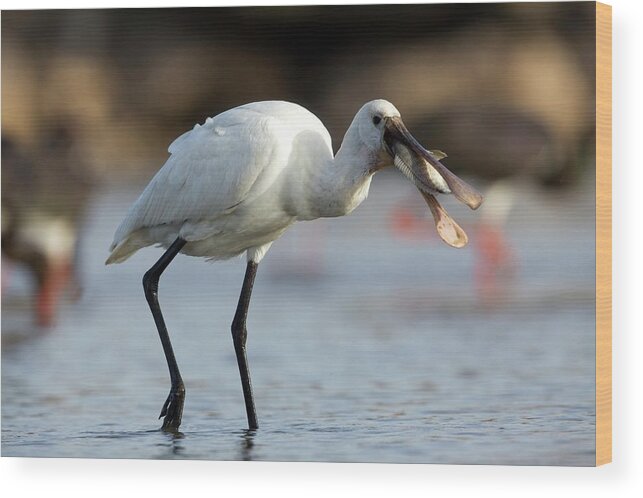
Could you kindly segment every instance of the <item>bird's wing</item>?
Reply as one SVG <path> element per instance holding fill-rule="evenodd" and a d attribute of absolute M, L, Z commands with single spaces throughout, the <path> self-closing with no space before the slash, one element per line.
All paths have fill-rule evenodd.
<path fill-rule="evenodd" d="M 113 247 L 140 228 L 214 218 L 232 210 L 246 199 L 262 171 L 274 162 L 279 143 L 270 126 L 270 117 L 265 115 L 240 108 L 236 108 L 209 119 L 202 125 L 196 125 L 194 129 L 178 137 L 169 147 L 170 156 L 165 164 L 154 177 L 134 204 L 116 232 Z"/>

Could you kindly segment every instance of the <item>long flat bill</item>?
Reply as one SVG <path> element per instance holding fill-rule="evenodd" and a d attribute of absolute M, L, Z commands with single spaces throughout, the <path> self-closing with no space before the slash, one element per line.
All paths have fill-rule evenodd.
<path fill-rule="evenodd" d="M 462 228 L 455 222 L 432 194 L 421 191 L 422 194 L 432 213 L 438 233 L 443 241 L 451 247 L 461 248 L 467 245 L 468 241 L 468 237 Z"/>

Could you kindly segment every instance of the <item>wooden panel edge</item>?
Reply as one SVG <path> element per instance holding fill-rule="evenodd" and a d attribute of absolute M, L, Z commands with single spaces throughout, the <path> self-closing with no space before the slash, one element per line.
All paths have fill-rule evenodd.
<path fill-rule="evenodd" d="M 612 201 L 611 197 L 612 187 L 611 170 L 612 166 L 612 6 L 596 2 L 596 9 L 596 380 L 596 466 L 612 462 L 612 276 L 612 233 L 611 221 Z"/>

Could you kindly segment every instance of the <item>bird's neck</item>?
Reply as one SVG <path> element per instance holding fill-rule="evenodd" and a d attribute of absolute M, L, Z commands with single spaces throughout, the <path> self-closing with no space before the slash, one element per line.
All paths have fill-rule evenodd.
<path fill-rule="evenodd" d="M 315 173 L 316 178 L 311 185 L 315 199 L 314 205 L 318 208 L 317 217 L 333 217 L 346 215 L 354 210 L 368 195 L 372 175 L 376 169 L 375 166 L 377 158 L 370 157 L 368 150 L 352 141 L 345 139 L 334 158 L 329 158 Z"/>

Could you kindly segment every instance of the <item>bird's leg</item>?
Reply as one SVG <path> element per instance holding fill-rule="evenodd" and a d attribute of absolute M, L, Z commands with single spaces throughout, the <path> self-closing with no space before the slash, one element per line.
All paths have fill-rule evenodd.
<path fill-rule="evenodd" d="M 257 419 L 247 361 L 246 348 L 247 330 L 246 325 L 246 321 L 251 294 L 258 264 L 249 260 L 247 266 L 243 284 L 235 316 L 231 327 L 234 346 L 240 373 L 245 403 L 249 429 L 254 430 L 258 428 Z"/>
<path fill-rule="evenodd" d="M 161 429 L 173 432 L 177 431 L 181 421 L 185 395 L 185 388 L 178 367 L 165 323 L 161 311 L 158 300 L 158 285 L 160 276 L 169 264 L 180 251 L 187 242 L 178 237 L 161 257 L 145 274 L 143 278 L 143 285 L 146 298 L 151 310 L 162 344 L 169 370 L 171 382 L 171 391 L 162 408 L 159 418 L 165 416 Z"/>

